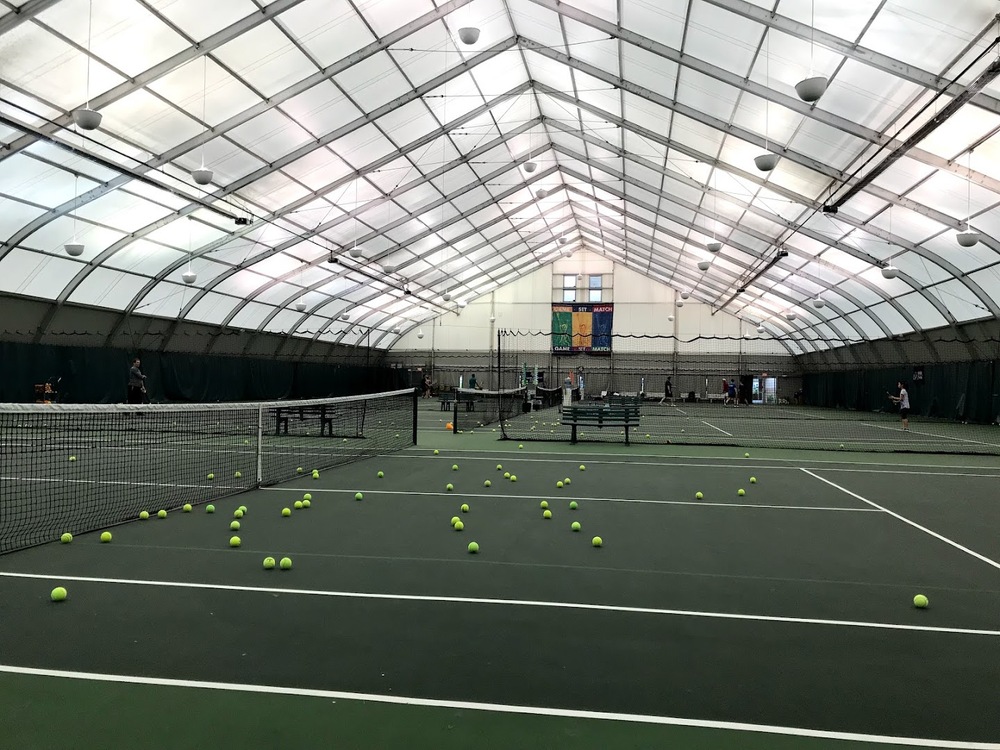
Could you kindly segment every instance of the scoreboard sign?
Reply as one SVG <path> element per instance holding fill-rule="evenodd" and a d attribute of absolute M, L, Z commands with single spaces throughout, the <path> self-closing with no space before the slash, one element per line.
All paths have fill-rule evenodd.
<path fill-rule="evenodd" d="M 557 354 L 588 353 L 594 354 L 610 353 L 612 348 L 613 304 L 603 303 L 552 304 L 552 353 Z"/>

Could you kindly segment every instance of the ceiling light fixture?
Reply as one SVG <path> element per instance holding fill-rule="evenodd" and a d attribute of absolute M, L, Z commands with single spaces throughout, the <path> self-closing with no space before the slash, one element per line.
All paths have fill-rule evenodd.
<path fill-rule="evenodd" d="M 887 265 L 881 268 L 881 275 L 886 279 L 893 279 L 899 276 L 900 271 L 892 263 L 892 252 L 890 254 Z M 889 244 L 892 245 L 892 204 L 890 203 L 888 211 L 888 226 Z"/>
<path fill-rule="evenodd" d="M 712 261 L 705 259 L 698 261 L 697 268 L 701 271 L 707 271 L 711 267 Z"/>
<path fill-rule="evenodd" d="M 788 321 L 793 321 L 797 318 L 797 314 L 794 310 L 790 310 L 786 312 L 785 317 Z"/>
<path fill-rule="evenodd" d="M 462 43 L 468 45 L 473 45 L 478 42 L 480 35 L 480 28 L 471 26 L 469 27 L 463 27 L 458 30 L 459 37 Z"/>
<path fill-rule="evenodd" d="M 300 312 L 304 312 L 307 306 L 305 302 L 300 299 L 295 303 L 295 307 L 296 311 Z"/>
<path fill-rule="evenodd" d="M 971 228 L 971 179 L 972 167 L 971 163 L 972 155 L 972 150 L 970 150 L 968 160 L 967 191 L 967 220 L 965 224 L 965 230 L 957 232 L 956 239 L 959 245 L 963 247 L 971 247 L 977 244 L 980 238 L 980 234 Z"/>
<path fill-rule="evenodd" d="M 92 23 L 93 13 L 92 0 L 88 4 L 88 30 L 86 87 L 87 101 L 85 107 L 77 109 L 72 112 L 72 118 L 77 127 L 83 130 L 96 130 L 101 124 L 104 115 L 90 108 L 91 53 L 92 41 Z"/>
<path fill-rule="evenodd" d="M 717 253 L 722 249 L 723 243 L 716 239 L 717 217 L 717 167 L 713 170 L 712 177 L 712 185 L 711 187 L 713 199 L 712 240 L 706 243 L 706 249 L 712 253 Z"/>
<path fill-rule="evenodd" d="M 814 75 L 814 59 L 815 45 L 814 41 L 815 23 L 815 0 L 811 1 L 810 47 L 810 71 L 809 76 L 796 84 L 795 89 L 799 98 L 808 103 L 813 103 L 819 100 L 825 92 L 829 82 L 826 77 Z"/>
<path fill-rule="evenodd" d="M 765 98 L 765 153 L 754 158 L 754 162 L 757 169 L 763 172 L 768 172 L 774 169 L 779 161 L 779 155 L 771 151 L 770 152 L 768 139 L 769 135 L 769 99 Z M 766 28 L 765 49 L 765 88 L 769 88 L 769 48 L 770 30 Z"/>
<path fill-rule="evenodd" d="M 71 257 L 78 257 L 82 255 L 85 248 L 84 244 L 79 242 L 77 238 L 77 224 L 76 207 L 74 207 L 73 218 L 73 237 L 72 241 L 64 244 L 64 251 Z M 79 192 L 78 187 L 79 175 L 76 175 L 74 182 L 74 192 L 77 202 L 79 199 Z"/>
<path fill-rule="evenodd" d="M 765 328 L 763 324 L 764 323 L 762 323 L 758 325 L 756 329 L 759 334 L 761 334 L 765 333 Z"/>
<path fill-rule="evenodd" d="M 197 279 L 197 275 L 193 270 L 191 266 L 191 258 L 193 253 L 192 246 L 193 242 L 192 233 L 192 219 L 189 215 L 188 220 L 188 231 L 189 237 L 188 246 L 187 270 L 182 274 L 182 279 L 186 285 L 193 285 Z"/>
<path fill-rule="evenodd" d="M 201 166 L 191 172 L 192 178 L 195 183 L 201 186 L 207 185 L 211 183 L 214 177 L 213 171 L 206 168 L 204 155 L 205 143 L 201 145 Z M 202 108 L 202 120 L 208 128 L 206 117 L 207 81 L 207 53 L 203 57 L 203 85 Z"/>

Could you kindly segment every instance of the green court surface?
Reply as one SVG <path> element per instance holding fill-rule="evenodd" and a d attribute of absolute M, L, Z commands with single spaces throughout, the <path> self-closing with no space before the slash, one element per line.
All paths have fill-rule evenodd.
<path fill-rule="evenodd" d="M 322 737 L 339 747 L 812 748 L 930 747 L 997 748 L 996 688 L 1000 665 L 999 463 L 995 458 L 776 451 L 659 446 L 498 443 L 490 428 L 455 436 L 423 417 L 419 447 L 217 501 L 212 516 L 203 509 L 116 527 L 111 544 L 100 544 L 97 532 L 0 557 L 0 611 L 5 633 L 0 678 L 0 719 L 14 731 L 11 747 L 48 747 L 57 729 L 71 747 L 305 747 Z M 262 570 L 265 555 L 292 557 L 292 571 Z M 66 603 L 51 603 L 47 594 L 57 584 L 70 590 Z M 307 491 L 312 507 L 280 515 Z M 248 506 L 239 532 L 229 530 L 235 508 Z M 928 595 L 930 608 L 913 608 L 916 593 Z M 541 500 L 549 502 L 553 518 L 542 518 Z M 239 550 L 228 547 L 234 532 L 243 540 Z"/>

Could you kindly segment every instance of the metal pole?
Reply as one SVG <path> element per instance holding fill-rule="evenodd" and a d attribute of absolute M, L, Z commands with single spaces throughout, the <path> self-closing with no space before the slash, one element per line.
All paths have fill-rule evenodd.
<path fill-rule="evenodd" d="M 261 487 L 263 482 L 262 473 L 263 469 L 262 462 L 263 440 L 263 414 L 264 410 L 262 406 L 258 411 L 257 436 L 257 459 L 256 486 Z"/>
<path fill-rule="evenodd" d="M 418 410 L 418 389 L 414 389 L 412 401 L 412 444 L 417 445 Z"/>

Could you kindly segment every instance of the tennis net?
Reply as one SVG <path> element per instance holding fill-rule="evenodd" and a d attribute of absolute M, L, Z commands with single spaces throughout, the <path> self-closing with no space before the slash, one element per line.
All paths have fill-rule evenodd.
<path fill-rule="evenodd" d="M 508 419 L 523 410 L 526 399 L 526 389 L 522 387 L 504 390 L 456 389 L 453 407 L 453 427 L 456 432 L 481 428 Z"/>
<path fill-rule="evenodd" d="M 136 405 L 80 405 L 0 404 L 0 554 L 50 541 L 65 532 L 81 533 L 136 519 L 141 511 L 176 510 L 187 504 L 202 504 L 258 486 L 265 486 L 368 457 L 399 451 L 416 443 L 415 391 L 408 389 L 377 394 L 316 400 L 214 404 Z"/>

